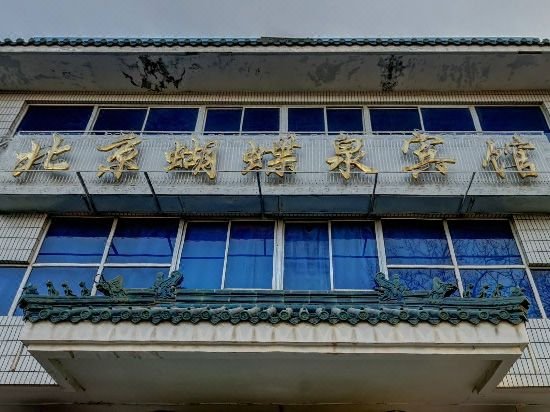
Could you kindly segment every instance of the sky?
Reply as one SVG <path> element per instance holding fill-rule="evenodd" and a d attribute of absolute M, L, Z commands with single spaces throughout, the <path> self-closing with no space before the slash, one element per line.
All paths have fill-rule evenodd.
<path fill-rule="evenodd" d="M 76 37 L 327 37 L 542 37 L 550 37 L 550 0 L 0 0 L 0 38 L 22 38 L 51 36 Z"/>

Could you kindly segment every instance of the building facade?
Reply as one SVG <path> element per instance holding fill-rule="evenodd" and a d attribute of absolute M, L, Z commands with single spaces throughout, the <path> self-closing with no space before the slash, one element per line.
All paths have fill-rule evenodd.
<path fill-rule="evenodd" d="M 542 411 L 550 409 L 550 134 L 550 42 L 538 39 L 82 39 L 38 38 L 0 41 L 0 283 L 1 292 L 0 403 L 7 410 L 159 410 L 494 411 Z"/>

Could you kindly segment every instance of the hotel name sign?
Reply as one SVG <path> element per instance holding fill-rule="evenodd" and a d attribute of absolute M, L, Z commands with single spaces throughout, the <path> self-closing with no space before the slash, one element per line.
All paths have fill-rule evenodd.
<path fill-rule="evenodd" d="M 242 174 L 265 170 L 267 175 L 273 174 L 282 178 L 288 173 L 296 172 L 299 159 L 300 144 L 295 134 L 287 134 L 272 142 L 271 146 L 263 147 L 251 140 L 242 156 Z M 213 181 L 217 175 L 217 161 L 219 142 L 215 140 L 203 142 L 193 136 L 190 142 L 175 141 L 173 149 L 164 154 L 166 172 L 177 170 L 190 171 L 193 175 L 204 174 Z M 505 160 L 511 160 L 513 167 L 521 178 L 538 177 L 537 167 L 530 159 L 530 154 L 535 151 L 535 146 L 518 135 L 514 135 L 505 143 L 499 145 L 492 140 L 487 140 L 482 163 L 483 168 L 494 172 L 501 178 L 505 178 Z M 455 158 L 439 156 L 438 150 L 446 143 L 442 136 L 413 132 L 412 137 L 402 140 L 401 157 L 411 152 L 416 162 L 403 167 L 401 171 L 410 173 L 414 179 L 418 179 L 419 175 L 426 172 L 433 172 L 446 175 L 450 166 L 458 163 Z M 31 170 L 62 171 L 70 170 L 71 165 L 63 159 L 63 154 L 70 152 L 72 148 L 59 134 L 53 134 L 50 146 L 43 146 L 32 140 L 29 152 L 17 153 L 12 173 L 14 179 Z M 111 173 L 115 181 L 119 181 L 125 171 L 140 171 L 138 159 L 142 139 L 136 134 L 131 133 L 120 135 L 110 143 L 96 147 L 98 151 L 106 153 L 105 162 L 96 166 L 98 178 Z M 333 140 L 333 155 L 325 159 L 329 171 L 337 172 L 348 181 L 353 173 L 373 174 L 378 172 L 368 162 L 363 139 L 349 135 L 341 134 Z"/>

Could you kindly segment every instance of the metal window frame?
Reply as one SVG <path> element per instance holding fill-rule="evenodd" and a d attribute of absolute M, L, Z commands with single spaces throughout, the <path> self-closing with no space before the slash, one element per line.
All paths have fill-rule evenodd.
<path fill-rule="evenodd" d="M 548 318 L 535 283 L 532 270 L 527 263 L 514 223 L 510 219 L 478 217 L 464 218 L 448 218 L 389 217 L 372 219 L 351 219 L 301 220 L 268 219 L 273 225 L 273 261 L 272 290 L 284 290 L 284 238 L 287 223 L 325 223 L 328 234 L 330 290 L 361 291 L 365 289 L 335 289 L 334 284 L 334 275 L 332 241 L 332 222 L 359 222 L 372 224 L 374 229 L 379 268 L 381 272 L 388 274 L 390 269 L 429 269 L 454 270 L 455 275 L 460 294 L 464 294 L 464 286 L 460 270 L 523 270 L 526 274 L 542 318 Z M 178 220 L 177 234 L 170 263 L 107 263 L 107 259 L 120 217 L 114 216 L 83 217 L 84 219 L 103 218 L 113 219 L 100 261 L 96 263 L 45 262 L 41 263 L 36 261 L 53 219 L 59 216 L 49 216 L 44 226 L 28 264 L 1 264 L 2 267 L 19 267 L 25 269 L 21 282 L 8 312 L 8 316 L 14 315 L 23 288 L 27 283 L 34 268 L 45 267 L 78 267 L 97 268 L 97 273 L 92 286 L 92 296 L 98 291 L 96 286 L 104 269 L 108 267 L 118 268 L 151 267 L 167 268 L 171 271 L 179 269 L 188 223 L 218 222 L 227 224 L 223 269 L 220 288 L 225 288 L 225 279 L 232 222 L 265 222 L 265 219 L 243 218 L 206 220 L 153 216 L 124 216 L 125 219 L 167 219 Z M 465 221 L 467 220 L 489 220 L 506 221 L 510 226 L 515 244 L 519 251 L 522 264 L 506 265 L 459 265 L 456 258 L 452 236 L 448 225 L 449 221 Z M 385 252 L 384 234 L 382 224 L 384 220 L 429 220 L 441 222 L 451 257 L 452 265 L 406 264 L 388 264 Z M 253 289 L 268 290 L 260 288 L 228 288 L 226 289 L 247 290 Z M 542 266 L 543 271 L 549 269 Z"/>

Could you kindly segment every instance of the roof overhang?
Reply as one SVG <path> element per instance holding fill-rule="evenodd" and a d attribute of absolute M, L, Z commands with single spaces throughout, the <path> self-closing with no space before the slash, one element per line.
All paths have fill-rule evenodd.
<path fill-rule="evenodd" d="M 549 89 L 550 44 L 545 41 L 474 42 L 470 41 L 409 41 L 403 40 L 355 41 L 320 39 L 319 41 L 294 39 L 290 41 L 241 39 L 232 41 L 212 40 L 182 41 L 166 39 L 125 41 L 121 40 L 76 41 L 66 40 L 25 42 L 0 42 L 0 91 L 70 91 L 171 92 L 298 91 L 463 91 Z"/>

